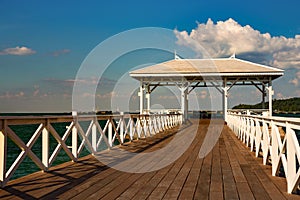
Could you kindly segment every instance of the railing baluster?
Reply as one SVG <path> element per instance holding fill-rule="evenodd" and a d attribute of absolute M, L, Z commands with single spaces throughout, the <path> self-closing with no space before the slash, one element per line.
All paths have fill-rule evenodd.
<path fill-rule="evenodd" d="M 121 141 L 120 142 L 122 145 L 124 142 L 124 117 L 122 114 L 119 121 L 119 127 L 120 125 L 119 132 Z"/>
<path fill-rule="evenodd" d="M 113 138 L 112 127 L 112 123 L 110 119 L 108 126 L 108 139 L 109 147 L 112 147 L 112 138 L 113 140 L 112 136 Z"/>
<path fill-rule="evenodd" d="M 72 131 L 72 153 L 75 159 L 74 161 L 77 161 L 78 157 L 78 134 L 76 126 L 73 126 Z M 76 123 L 75 121 L 74 124 Z"/>
<path fill-rule="evenodd" d="M 7 141 L 6 124 L 6 120 L 1 120 L 0 125 L 0 145 L 1 143 L 0 150 L 0 182 L 2 188 L 5 185 L 6 181 L 6 168 L 7 150 Z"/>
<path fill-rule="evenodd" d="M 96 125 L 95 124 L 97 119 L 95 119 L 93 120 L 92 131 L 92 146 L 94 151 L 97 152 L 97 132 Z"/>
<path fill-rule="evenodd" d="M 130 126 L 130 140 L 133 140 L 134 130 L 134 121 L 133 117 L 130 117 L 130 122 L 129 120 Z"/>
<path fill-rule="evenodd" d="M 44 128 L 43 127 L 42 134 L 42 162 L 45 168 L 45 170 L 48 170 L 49 166 L 49 133 L 47 129 L 48 125 L 48 119 L 47 121 Z"/>

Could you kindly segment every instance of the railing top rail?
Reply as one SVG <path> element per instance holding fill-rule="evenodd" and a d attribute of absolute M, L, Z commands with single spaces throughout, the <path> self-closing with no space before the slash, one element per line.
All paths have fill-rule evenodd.
<path fill-rule="evenodd" d="M 300 118 L 287 117 L 273 116 L 272 117 L 268 116 L 251 115 L 242 114 L 230 113 L 229 114 L 231 115 L 245 117 L 261 119 L 261 120 L 274 121 L 284 123 L 286 122 L 296 124 L 300 124 Z"/>
<path fill-rule="evenodd" d="M 0 116 L 0 124 L 5 120 L 9 124 L 13 125 L 22 124 L 36 124 L 48 122 L 53 123 L 66 122 L 70 122 L 74 120 L 74 118 L 79 121 L 84 121 L 94 119 L 96 116 L 97 120 L 105 120 L 113 118 L 114 119 L 120 119 L 121 117 L 128 118 L 138 118 L 143 117 L 158 116 L 162 116 L 181 115 L 179 114 L 128 114 L 120 115 L 122 114 L 102 115 L 82 114 L 80 114 L 76 116 L 68 115 L 44 115 L 36 116 L 32 115 L 24 116 Z"/>
<path fill-rule="evenodd" d="M 13 115 L 9 116 L 0 116 L 0 119 L 48 119 L 65 118 L 72 118 L 75 116 L 69 115 L 30 115 L 16 116 Z M 102 118 L 101 117 L 107 118 L 112 117 L 120 117 L 124 116 L 127 117 L 134 116 L 132 117 L 145 116 L 163 116 L 178 115 L 182 115 L 177 113 L 175 114 L 122 114 L 124 115 L 118 114 L 113 114 L 109 115 L 107 114 L 103 115 L 99 115 L 95 114 L 96 115 L 90 114 L 80 114 L 75 117 L 84 118 L 96 117 L 95 116 Z"/>

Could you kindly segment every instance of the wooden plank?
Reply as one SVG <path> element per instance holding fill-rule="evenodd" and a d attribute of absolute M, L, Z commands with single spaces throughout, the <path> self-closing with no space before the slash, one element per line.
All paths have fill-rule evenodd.
<path fill-rule="evenodd" d="M 151 178 L 149 182 L 148 182 L 142 187 L 140 189 L 132 199 L 140 200 L 141 199 L 146 199 L 156 187 L 168 172 L 172 166 L 172 165 L 169 166 L 164 168 L 160 170 Z"/>
<path fill-rule="evenodd" d="M 206 132 L 207 129 L 202 127 L 203 123 L 200 123 L 200 126 L 197 135 L 198 141 L 196 153 L 194 153 L 195 155 L 193 164 L 186 180 L 184 184 L 182 185 L 180 194 L 179 199 L 193 199 L 195 191 L 197 186 L 202 164 L 203 163 L 203 159 L 200 159 L 198 155 L 199 149 L 200 149 L 204 139 Z M 173 194 L 171 190 L 166 196 L 168 199 L 168 197 L 173 198 L 178 197 L 177 195 L 179 191 L 174 192 L 174 196 L 170 194 Z"/>
<path fill-rule="evenodd" d="M 173 188 L 170 189 L 172 190 L 176 190 L 176 189 L 180 191 L 181 187 L 177 184 L 181 185 L 181 184 L 185 179 L 189 171 L 192 164 L 193 159 L 194 157 L 195 159 L 196 155 L 195 153 L 193 155 L 193 152 L 197 152 L 196 147 L 198 147 L 198 141 L 199 140 L 195 139 L 190 146 L 182 156 L 176 161 L 174 165 L 171 169 L 151 193 L 149 197 L 149 199 L 158 199 L 163 198 L 168 189 L 173 185 L 171 184 L 175 181 Z M 191 127 L 188 131 L 198 131 L 196 130 Z M 187 167 L 183 167 L 186 165 L 185 164 L 190 166 Z M 179 195 L 179 192 L 176 194 Z M 200 146 L 198 149 L 199 150 Z M 181 172 L 182 174 L 179 173 Z M 184 178 L 182 177 L 185 176 Z"/>
<path fill-rule="evenodd" d="M 267 192 L 263 187 L 259 180 L 256 176 L 250 165 L 241 165 L 241 167 L 251 189 L 255 198 L 258 199 L 271 199 Z"/>
<path fill-rule="evenodd" d="M 197 158 L 193 164 L 192 168 L 188 176 L 187 180 L 183 186 L 182 190 L 180 194 L 179 199 L 193 199 L 197 184 L 199 177 L 202 164 L 203 160 L 204 159 L 201 159 Z"/>
<path fill-rule="evenodd" d="M 103 171 L 103 172 L 96 173 L 88 179 L 79 184 L 78 183 L 74 183 L 74 185 L 70 185 L 71 188 L 70 189 L 63 192 L 62 194 L 56 196 L 59 198 L 62 199 L 70 199 L 70 198 L 75 196 L 80 193 L 81 193 L 93 185 L 97 182 L 104 179 L 114 173 L 115 173 L 115 170 L 108 168 L 104 170 Z M 55 197 L 55 194 L 54 195 Z"/>
<path fill-rule="evenodd" d="M 233 174 L 232 169 L 228 155 L 228 149 L 226 149 L 226 142 L 223 136 L 224 134 L 224 132 L 220 138 L 220 144 L 221 162 L 223 179 L 224 195 L 224 199 L 238 199 L 238 195 L 236 185 Z"/>
<path fill-rule="evenodd" d="M 134 182 L 130 187 L 125 190 L 117 199 L 131 199 L 139 192 L 140 188 L 147 184 L 148 181 L 149 183 L 149 180 L 153 178 L 153 177 L 157 172 L 156 171 L 152 172 L 149 172 L 143 175 L 144 176 Z"/>
<path fill-rule="evenodd" d="M 239 199 L 244 200 L 253 200 L 255 199 L 251 190 L 247 182 L 241 182 L 236 185 L 238 191 Z"/>
<path fill-rule="evenodd" d="M 211 169 L 212 153 L 210 153 L 204 158 L 203 163 L 201 169 L 200 175 L 196 189 L 194 198 L 197 199 L 208 199 L 209 197 L 210 181 L 211 173 Z"/>
<path fill-rule="evenodd" d="M 235 181 L 239 199 L 254 199 L 254 197 L 245 177 L 242 170 L 240 165 L 249 163 L 244 159 L 240 150 L 236 150 L 238 149 L 234 141 L 237 138 L 233 138 L 228 134 L 223 134 L 224 138 L 224 143 L 226 147 L 230 162 L 234 179 Z M 225 131 L 230 132 L 227 127 L 225 127 Z"/>
<path fill-rule="evenodd" d="M 199 137 L 199 135 L 197 135 L 194 141 L 194 145 L 191 146 L 192 152 L 186 152 L 187 156 L 188 159 L 184 163 L 182 167 L 179 172 L 175 178 L 173 182 L 167 191 L 164 197 L 166 199 L 177 199 L 183 187 L 194 163 L 196 159 L 199 160 L 198 155 L 197 153 L 193 153 L 195 152 L 199 152 L 199 151 L 201 147 L 200 143 L 202 143 L 202 140 L 199 140 L 199 138 L 205 138 L 203 137 Z"/>
<path fill-rule="evenodd" d="M 223 184 L 221 166 L 221 161 L 220 154 L 219 143 L 218 141 L 214 148 L 212 154 L 213 152 L 212 168 L 211 179 L 210 188 L 209 199 L 223 199 Z"/>

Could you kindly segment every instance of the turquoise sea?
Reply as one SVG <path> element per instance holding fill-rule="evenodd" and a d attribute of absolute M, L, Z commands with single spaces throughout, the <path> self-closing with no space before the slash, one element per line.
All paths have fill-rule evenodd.
<path fill-rule="evenodd" d="M 18 168 L 11 179 L 15 179 L 23 176 L 40 170 L 27 155 L 24 160 Z M 15 125 L 9 127 L 26 143 L 27 143 L 39 125 Z M 7 168 L 12 165 L 14 161 L 20 153 L 22 151 L 14 143 L 9 137 L 8 140 L 7 150 L 8 154 L 7 163 Z M 52 166 L 54 166 L 66 162 L 71 160 L 67 155 L 62 148 Z M 41 148 L 42 140 L 41 135 L 32 147 L 32 151 L 41 159 Z M 69 123 L 56 123 L 52 125 L 58 133 L 62 137 Z M 57 142 L 51 134 L 48 135 L 50 140 L 49 145 L 50 153 L 53 152 L 57 144 Z M 276 115 L 275 113 L 274 116 L 291 117 L 299 117 L 300 119 L 300 114 L 282 114 Z M 84 149 L 81 154 L 80 157 L 90 154 L 88 150 Z M 33 115 L 31 114 L 17 114 L 0 114 L 0 116 L 7 115 L 12 115 L 16 116 L 25 115 Z M 67 145 L 71 146 L 71 138 L 70 135 L 66 142 Z M 80 125 L 86 130 L 89 125 L 84 123 Z M 52 115 L 64 115 L 67 113 L 56 113 Z M 100 125 L 103 126 L 105 123 L 105 121 L 100 121 Z M 297 131 L 297 135 L 300 140 L 300 131 Z M 33 114 L 36 115 L 43 115 L 41 114 Z M 78 141 L 81 141 L 80 137 Z"/>

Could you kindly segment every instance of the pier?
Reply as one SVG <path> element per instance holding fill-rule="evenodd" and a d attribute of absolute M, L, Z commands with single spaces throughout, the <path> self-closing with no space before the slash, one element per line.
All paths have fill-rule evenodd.
<path fill-rule="evenodd" d="M 180 115 L 159 115 L 155 116 L 139 115 L 135 116 L 135 120 L 127 116 L 99 116 L 98 120 L 108 121 L 104 126 L 97 127 L 96 132 L 89 128 L 82 134 L 96 134 L 95 140 L 99 141 L 102 132 L 107 140 L 108 150 L 102 150 L 80 158 L 77 153 L 70 157 L 73 161 L 52 167 L 48 161 L 48 167 L 44 166 L 43 170 L 12 181 L 6 180 L 0 192 L 0 199 L 134 199 L 278 199 L 299 199 L 298 195 L 287 192 L 289 188 L 293 188 L 293 193 L 297 192 L 299 181 L 299 169 L 293 177 L 277 176 L 281 165 L 287 170 L 292 169 L 296 170 L 297 164 L 296 159 L 284 158 L 283 148 L 290 158 L 290 149 L 299 160 L 299 146 L 291 148 L 285 146 L 299 141 L 289 140 L 295 137 L 293 129 L 299 130 L 298 122 L 293 122 L 282 124 L 291 128 L 286 137 L 281 139 L 282 144 L 278 144 L 281 149 L 280 156 L 270 152 L 270 141 L 279 140 L 272 135 L 277 134 L 276 127 L 280 125 L 278 121 L 272 121 L 274 129 L 270 133 L 272 140 L 256 141 L 252 136 L 246 137 L 248 120 L 250 129 L 256 126 L 250 120 L 265 120 L 261 118 L 249 118 L 245 116 L 228 113 L 230 121 L 227 127 L 222 119 L 190 119 L 182 125 Z M 184 136 L 185 133 L 196 131 L 196 135 L 186 151 L 174 162 L 159 170 L 142 173 L 133 173 L 123 172 L 107 166 L 95 158 L 97 154 L 108 155 L 118 147 L 131 152 L 152 152 L 164 147 L 173 140 L 176 135 Z M 33 117 L 6 118 L 2 119 L 2 130 L 8 130 L 9 124 L 16 124 L 41 123 L 43 128 L 38 129 L 45 135 L 51 124 L 69 121 L 70 126 L 66 127 L 66 133 L 71 130 L 71 137 L 76 137 L 75 133 L 80 135 L 79 121 L 88 121 L 91 128 L 96 123 L 95 118 L 88 116 L 76 119 L 72 117 Z M 199 151 L 207 134 L 212 134 L 221 126 L 222 132 L 212 149 L 203 159 L 199 155 Z M 71 146 L 65 144 L 66 138 L 58 136 L 57 140 L 61 141 L 58 146 L 65 151 L 70 149 L 70 153 L 79 152 L 81 145 L 77 143 L 75 152 L 75 145 Z M 35 159 L 30 150 L 30 142 L 23 147 L 23 153 Z M 147 160 L 149 165 L 156 166 L 161 160 Z M 119 138 L 121 144 L 113 147 L 113 138 Z M 123 119 L 124 124 L 121 132 L 121 125 L 115 126 L 111 123 L 117 120 L 120 125 Z M 9 168 L 4 174 L 7 179 L 13 170 Z M 93 146 L 98 143 L 92 141 L 90 147 L 95 150 Z M 14 135 L 9 129 L 7 136 L 10 137 Z M 122 137 L 132 141 L 121 142 Z M 214 125 L 210 129 L 214 132 L 208 132 L 208 126 Z M 254 131 L 249 131 L 255 135 L 260 135 Z M 237 116 L 241 121 L 233 120 Z M 111 129 L 111 135 L 105 133 Z M 40 158 L 43 164 L 46 158 Z M 237 124 L 245 122 L 242 127 Z M 290 177 L 294 182 L 292 187 Z M 263 121 L 264 128 L 267 121 Z M 48 127 L 43 125 L 48 123 Z M 52 129 L 49 134 L 53 133 Z"/>

